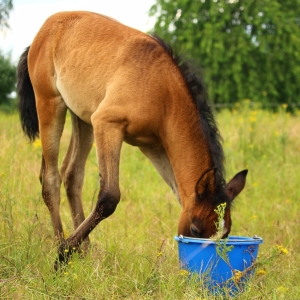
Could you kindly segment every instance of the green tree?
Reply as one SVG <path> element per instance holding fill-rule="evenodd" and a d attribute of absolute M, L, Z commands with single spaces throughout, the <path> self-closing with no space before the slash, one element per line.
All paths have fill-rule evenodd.
<path fill-rule="evenodd" d="M 15 91 L 16 73 L 16 67 L 12 62 L 10 56 L 7 56 L 3 55 L 0 51 L 0 104 L 10 104 L 10 100 L 9 95 L 11 92 Z"/>
<path fill-rule="evenodd" d="M 157 0 L 150 10 L 150 16 L 157 18 L 153 31 L 173 44 L 180 44 L 192 59 L 201 64 L 211 100 L 217 103 L 226 103 L 235 102 L 248 97 L 253 101 L 266 103 L 270 102 L 283 103 L 299 102 L 300 90 L 299 80 L 300 76 L 300 0 L 163 0 Z"/>
<path fill-rule="evenodd" d="M 0 104 L 10 104 L 9 99 L 10 101 L 9 94 L 15 90 L 16 72 L 16 66 L 11 62 L 11 58 L 9 55 L 5 56 L 0 50 Z M 9 27 L 8 23 L 9 13 L 13 7 L 12 0 L 0 0 L 0 29 Z"/>
<path fill-rule="evenodd" d="M 0 28 L 7 27 L 9 27 L 7 22 L 9 17 L 9 13 L 13 7 L 13 5 L 12 0 L 0 0 Z"/>

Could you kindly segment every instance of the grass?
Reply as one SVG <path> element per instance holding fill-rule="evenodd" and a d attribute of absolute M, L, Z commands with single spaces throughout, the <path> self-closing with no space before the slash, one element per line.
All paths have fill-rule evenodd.
<path fill-rule="evenodd" d="M 56 256 L 56 246 L 54 242 L 50 217 L 41 197 L 41 189 L 38 179 L 41 157 L 41 147 L 38 141 L 31 146 L 23 135 L 17 114 L 0 114 L 0 295 L 0 299 L 221 299 L 221 296 L 213 296 L 197 281 L 190 279 L 179 269 L 176 243 L 173 238 L 176 234 L 180 208 L 172 193 L 147 160 L 137 149 L 124 144 L 122 151 L 120 182 L 122 199 L 114 215 L 100 224 L 91 234 L 92 248 L 83 260 L 75 254 L 70 263 L 57 274 L 53 273 L 53 263 Z M 260 246 L 260 257 L 255 276 L 249 281 L 249 289 L 235 299 L 300 299 L 300 253 L 300 218 L 300 190 L 298 186 L 300 181 L 300 113 L 287 114 L 283 105 L 276 113 L 250 107 L 247 101 L 231 110 L 221 110 L 216 117 L 223 137 L 228 181 L 238 171 L 249 168 L 246 188 L 236 200 L 232 214 L 233 224 L 231 235 L 258 236 L 264 237 L 264 244 Z M 90 212 L 95 202 L 99 186 L 94 147 L 87 163 L 83 196 L 86 215 Z M 72 223 L 65 194 L 62 188 L 61 212 L 66 236 L 72 232 Z M 61 160 L 68 144 L 70 128 L 68 123 L 62 139 Z"/>

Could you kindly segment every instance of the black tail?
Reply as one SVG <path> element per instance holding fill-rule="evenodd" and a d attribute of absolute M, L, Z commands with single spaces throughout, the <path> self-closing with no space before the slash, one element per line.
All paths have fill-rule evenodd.
<path fill-rule="evenodd" d="M 24 132 L 29 138 L 32 143 L 35 139 L 39 134 L 39 130 L 37 113 L 34 93 L 32 85 L 30 79 L 28 71 L 28 65 L 27 60 L 29 49 L 31 47 L 27 47 L 23 54 L 21 56 L 18 64 L 17 73 L 17 90 L 19 97 L 19 107 L 20 117 L 22 128 Z"/>

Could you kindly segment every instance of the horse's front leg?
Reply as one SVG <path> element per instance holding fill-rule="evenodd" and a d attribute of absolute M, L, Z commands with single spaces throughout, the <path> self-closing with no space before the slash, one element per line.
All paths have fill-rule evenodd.
<path fill-rule="evenodd" d="M 60 263 L 67 261 L 72 252 L 77 251 L 82 242 L 97 225 L 99 222 L 108 217 L 114 212 L 120 200 L 119 179 L 119 166 L 121 146 L 123 141 L 125 128 L 125 122 L 114 119 L 116 116 L 103 109 L 103 110 L 95 112 L 92 117 L 92 123 L 94 130 L 94 136 L 96 144 L 98 162 L 100 174 L 100 190 L 97 202 L 95 207 L 88 217 L 80 225 L 69 238 L 64 241 L 60 246 L 57 260 L 55 264 L 55 270 L 59 267 Z M 112 120 L 108 117 L 112 115 Z"/>

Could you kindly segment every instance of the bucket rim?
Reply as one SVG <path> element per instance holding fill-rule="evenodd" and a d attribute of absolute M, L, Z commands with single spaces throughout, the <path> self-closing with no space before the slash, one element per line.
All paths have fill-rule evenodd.
<path fill-rule="evenodd" d="M 215 244 L 218 242 L 222 243 L 226 243 L 227 245 L 252 244 L 262 244 L 264 239 L 256 235 L 252 237 L 240 236 L 230 236 L 226 239 L 222 239 L 218 240 L 218 241 L 207 238 L 198 238 L 188 237 L 180 235 L 181 236 L 175 236 L 174 238 L 177 242 L 188 243 L 210 244 Z"/>

